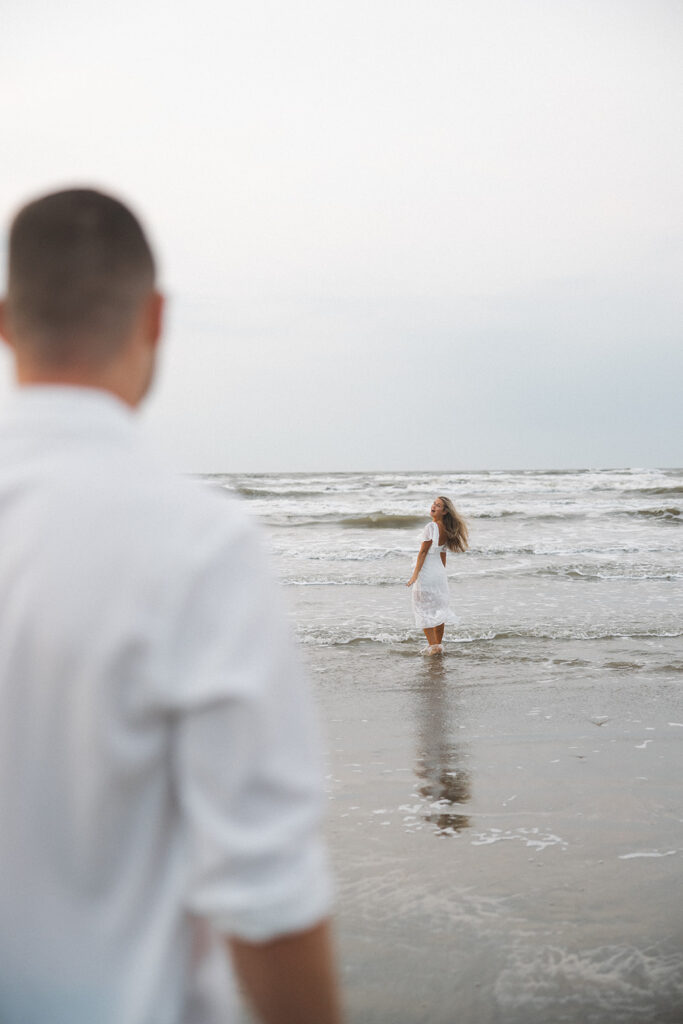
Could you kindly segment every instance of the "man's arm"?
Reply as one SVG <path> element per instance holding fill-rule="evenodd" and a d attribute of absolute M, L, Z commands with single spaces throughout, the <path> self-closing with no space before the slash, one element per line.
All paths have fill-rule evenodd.
<path fill-rule="evenodd" d="M 325 921 L 308 930 L 284 936 L 262 943 L 250 943 L 234 938 L 227 940 L 237 975 L 244 992 L 263 1024 L 341 1024 L 342 1019 L 334 971 L 329 924 Z"/>
<path fill-rule="evenodd" d="M 243 528 L 234 544 L 223 538 L 223 508 L 215 547 L 206 542 L 193 587 L 181 594 L 173 620 L 175 626 L 163 677 L 172 696 L 174 777 L 185 842 L 187 869 L 184 906 L 193 916 L 206 919 L 215 933 L 222 934 L 246 994 L 264 1024 L 340 1024 L 327 917 L 331 907 L 331 884 L 321 832 L 325 798 L 313 703 L 290 632 L 278 589 L 267 573 L 267 558 L 255 532 Z"/>

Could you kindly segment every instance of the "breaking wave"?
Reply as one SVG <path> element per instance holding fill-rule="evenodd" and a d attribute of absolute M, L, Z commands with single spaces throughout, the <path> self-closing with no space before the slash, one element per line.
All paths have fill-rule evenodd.
<path fill-rule="evenodd" d="M 635 496 L 639 495 L 652 496 L 662 496 L 683 497 L 683 487 L 678 484 L 673 486 L 658 486 L 638 488 L 624 491 L 623 494 Z"/>
<path fill-rule="evenodd" d="M 625 571 L 624 567 L 600 568 L 588 566 L 549 566 L 532 570 L 528 575 L 551 576 L 570 579 L 584 580 L 625 581 L 647 581 L 645 580 L 672 582 L 683 579 L 683 572 L 654 571 L 646 569 L 629 569 Z"/>
<path fill-rule="evenodd" d="M 683 637 L 683 631 L 651 630 L 618 630 L 597 626 L 593 628 L 565 628 L 539 625 L 525 628 L 497 630 L 493 629 L 470 633 L 464 632 L 458 633 L 457 626 L 449 638 L 448 647 L 466 644 L 485 644 L 508 641 L 569 641 L 573 640 L 592 641 L 668 639 Z M 399 645 L 408 644 L 414 646 L 419 634 L 416 629 L 394 629 L 381 625 L 342 625 L 326 629 L 318 627 L 301 626 L 297 633 L 302 644 L 313 646 L 353 646 L 361 644 Z"/>
<path fill-rule="evenodd" d="M 633 510 L 625 510 L 620 514 L 632 516 L 652 518 L 668 522 L 683 522 L 682 512 L 680 508 L 674 506 L 662 508 L 649 508 Z"/>
<path fill-rule="evenodd" d="M 414 528 L 427 523 L 426 515 L 399 514 L 378 512 L 365 515 L 354 515 L 341 517 L 339 521 L 342 526 L 357 528 L 391 529 Z"/>
<path fill-rule="evenodd" d="M 254 486 L 246 486 L 242 485 L 235 488 L 235 492 L 244 497 L 253 498 L 273 499 L 284 498 L 307 498 L 324 496 L 326 492 L 323 488 L 315 490 L 293 489 L 279 489 L 261 488 Z"/>

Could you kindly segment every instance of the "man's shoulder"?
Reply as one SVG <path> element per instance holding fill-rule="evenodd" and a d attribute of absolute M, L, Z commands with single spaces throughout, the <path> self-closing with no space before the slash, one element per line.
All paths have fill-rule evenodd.
<path fill-rule="evenodd" d="M 179 526 L 216 532 L 225 535 L 251 535 L 257 530 L 247 515 L 242 504 L 236 497 L 219 486 L 201 478 L 169 474 L 164 485 L 160 486 L 159 493 L 152 500 L 161 499 L 164 509 L 177 518 Z"/>
<path fill-rule="evenodd" d="M 180 474 L 160 460 L 144 457 L 128 467 L 128 478 L 123 504 L 129 502 L 139 513 L 157 521 L 159 531 L 191 533 L 196 539 L 207 536 L 237 539 L 255 534 L 256 529 L 238 499 L 219 485 L 200 477 Z"/>
<path fill-rule="evenodd" d="M 183 552 L 199 558 L 202 551 L 248 542 L 260 533 L 246 514 L 240 500 L 225 489 L 200 477 L 183 475 L 163 458 L 143 445 L 133 450 L 124 448 L 106 453 L 95 451 L 74 453 L 59 470 L 55 465 L 55 488 L 63 494 L 65 505 L 77 509 L 78 518 L 88 520 L 91 529 L 110 535 L 117 545 L 130 550 L 146 550 L 146 560 L 153 561 L 155 553 L 172 564 L 185 560 Z"/>

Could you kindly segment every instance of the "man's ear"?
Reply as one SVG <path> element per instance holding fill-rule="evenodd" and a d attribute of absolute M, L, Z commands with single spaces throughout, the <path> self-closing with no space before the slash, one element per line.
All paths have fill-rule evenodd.
<path fill-rule="evenodd" d="M 7 303 L 5 299 L 0 299 L 0 336 L 4 342 L 12 348 L 12 342 L 8 324 Z"/>
<path fill-rule="evenodd" d="M 161 338 L 163 331 L 165 304 L 165 298 L 159 291 L 155 291 L 149 296 L 147 310 L 147 336 L 150 343 L 156 348 Z"/>

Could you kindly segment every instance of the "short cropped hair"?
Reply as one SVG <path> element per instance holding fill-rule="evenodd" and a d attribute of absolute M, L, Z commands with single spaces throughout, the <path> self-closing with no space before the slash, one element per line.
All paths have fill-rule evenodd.
<path fill-rule="evenodd" d="M 104 366 L 121 350 L 145 296 L 153 290 L 156 276 L 154 257 L 140 223 L 126 206 L 112 197 L 90 189 L 73 189 L 49 194 L 26 205 L 16 216 L 10 229 L 8 284 L 6 310 L 15 345 L 47 368 L 65 368 L 77 365 Z"/>

